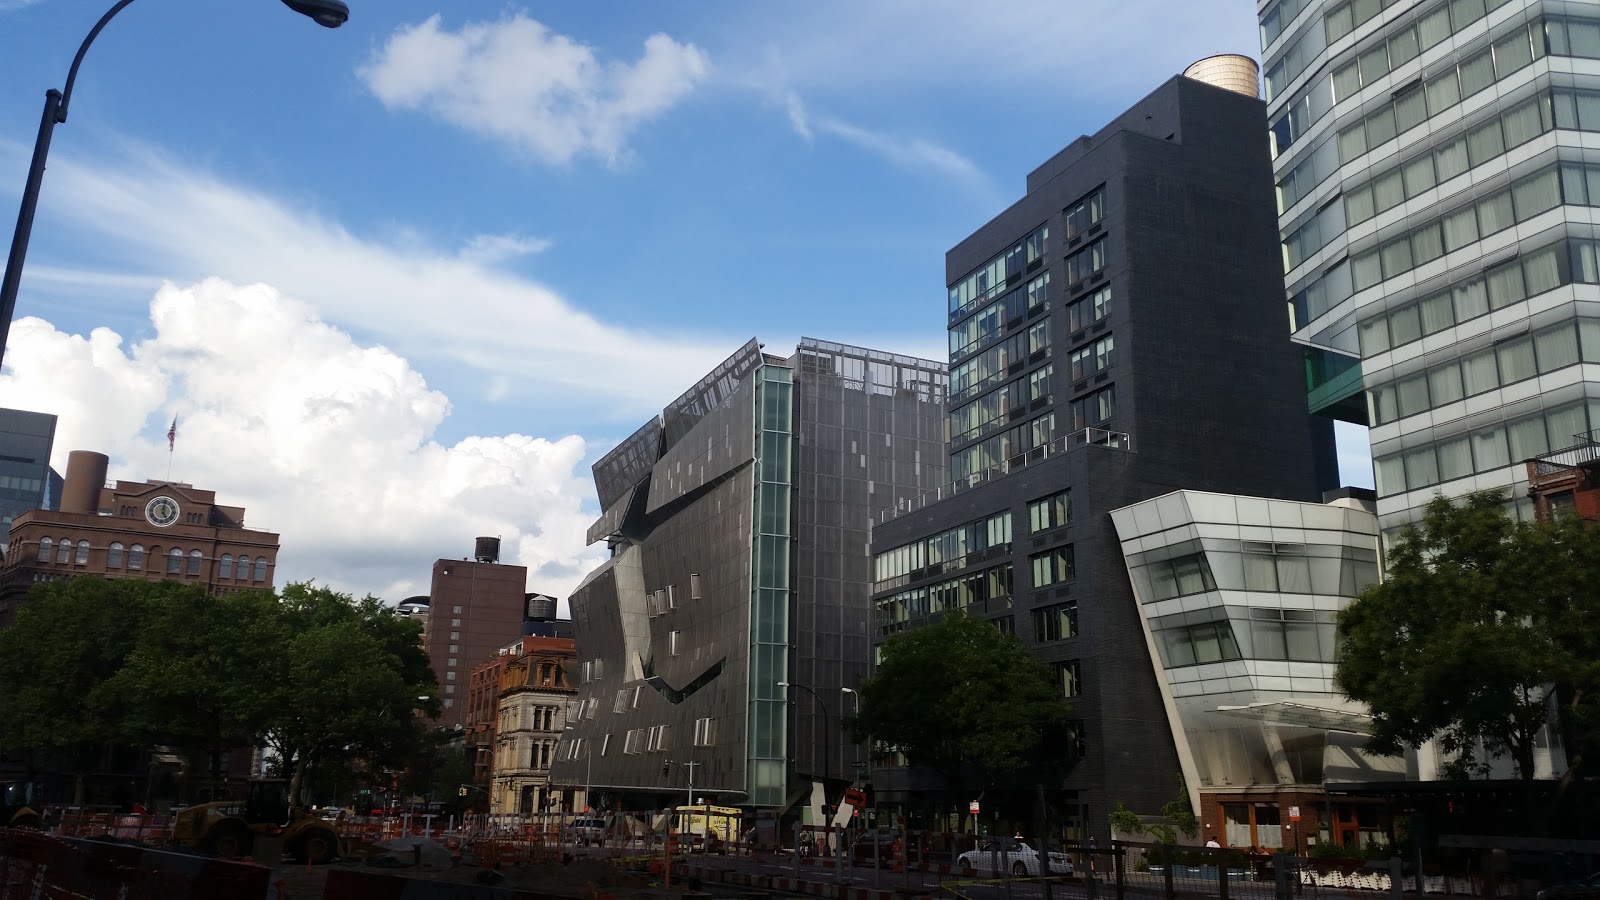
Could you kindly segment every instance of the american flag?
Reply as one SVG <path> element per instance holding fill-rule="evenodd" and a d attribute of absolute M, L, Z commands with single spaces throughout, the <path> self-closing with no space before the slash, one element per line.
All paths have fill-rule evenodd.
<path fill-rule="evenodd" d="M 175 416 L 166 435 L 169 442 L 169 453 L 175 448 L 175 442 L 177 418 Z"/>

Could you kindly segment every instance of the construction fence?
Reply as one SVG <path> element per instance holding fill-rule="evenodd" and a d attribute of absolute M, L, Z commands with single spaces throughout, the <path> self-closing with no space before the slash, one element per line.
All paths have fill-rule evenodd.
<path fill-rule="evenodd" d="M 69 898 L 119 898 L 123 900 L 234 900 L 267 896 L 273 870 L 266 867 L 161 850 L 138 845 L 74 838 L 27 829 L 0 828 L 0 900 L 65 900 Z"/>

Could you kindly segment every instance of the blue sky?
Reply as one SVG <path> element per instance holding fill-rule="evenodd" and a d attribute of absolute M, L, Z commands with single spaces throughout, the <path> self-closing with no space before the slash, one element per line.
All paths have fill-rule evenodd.
<path fill-rule="evenodd" d="M 0 403 L 61 414 L 59 453 L 82 446 L 112 453 L 114 478 L 165 477 L 169 419 L 181 421 L 172 474 L 250 508 L 250 524 L 284 533 L 281 578 L 309 578 L 392 597 L 423 590 L 431 559 L 468 553 L 474 534 L 500 533 L 537 590 L 562 594 L 598 556 L 580 543 L 593 503 L 587 464 L 752 334 L 780 348 L 803 334 L 921 355 L 943 355 L 943 251 L 1020 196 L 1027 171 L 1197 59 L 1216 52 L 1257 53 L 1254 5 L 1246 0 L 996 0 L 813 0 L 780 4 L 712 0 L 541 4 L 354 0 L 348 25 L 325 30 L 274 0 L 139 0 L 112 21 L 86 57 L 66 123 L 57 128 L 0 393 Z M 0 214 L 11 224 L 46 87 L 56 87 L 102 4 L 51 0 L 0 0 Z M 1347 479 L 1369 484 L 1355 439 Z"/>

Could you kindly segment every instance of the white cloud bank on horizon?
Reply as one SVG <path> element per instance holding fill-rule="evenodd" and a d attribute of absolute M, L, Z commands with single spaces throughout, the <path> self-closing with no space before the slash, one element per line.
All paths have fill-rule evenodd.
<path fill-rule="evenodd" d="M 419 109 L 459 127 L 507 143 L 544 162 L 561 165 L 586 152 L 613 166 L 625 159 L 627 138 L 643 123 L 659 115 L 687 96 L 710 72 L 710 60 L 702 49 L 657 32 L 646 39 L 641 57 L 635 63 L 600 63 L 593 48 L 519 13 L 494 23 L 472 22 L 453 32 L 441 27 L 439 14 L 395 32 L 358 73 L 372 93 L 390 109 Z"/>
<path fill-rule="evenodd" d="M 502 561 L 529 567 L 529 589 L 563 598 L 605 553 L 583 545 L 593 491 L 584 460 L 587 444 L 576 435 L 550 440 L 517 434 L 469 437 L 447 447 L 432 439 L 451 406 L 404 358 L 381 346 L 362 346 L 303 304 L 265 285 L 238 286 L 216 278 L 195 285 L 162 287 L 149 306 L 155 335 L 125 348 L 120 335 L 100 327 L 86 337 L 62 332 L 39 317 L 16 321 L 0 379 L 0 405 L 58 415 L 54 465 L 61 472 L 72 449 L 93 449 L 112 456 L 111 477 L 134 481 L 167 477 L 165 427 L 175 414 L 179 421 L 171 478 L 217 492 L 219 503 L 246 507 L 248 526 L 281 533 L 277 585 L 308 579 L 358 596 L 370 592 L 392 602 L 428 590 L 433 560 L 469 555 L 476 535 L 502 536 Z M 159 436 L 144 437 L 154 422 Z"/>

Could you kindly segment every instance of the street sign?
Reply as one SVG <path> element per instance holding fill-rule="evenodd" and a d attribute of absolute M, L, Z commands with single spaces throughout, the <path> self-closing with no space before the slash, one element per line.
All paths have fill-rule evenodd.
<path fill-rule="evenodd" d="M 975 800 L 970 802 L 969 803 L 969 813 L 975 815 L 979 814 L 980 810 L 980 802 Z"/>
<path fill-rule="evenodd" d="M 1301 818 L 1299 806 L 1291 806 L 1289 809 L 1289 817 L 1291 822 L 1299 822 Z"/>

